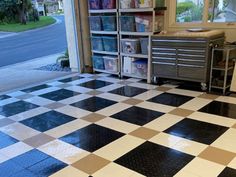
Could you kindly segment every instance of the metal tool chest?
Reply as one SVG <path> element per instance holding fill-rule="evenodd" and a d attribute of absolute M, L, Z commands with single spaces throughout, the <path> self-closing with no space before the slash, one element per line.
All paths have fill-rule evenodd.
<path fill-rule="evenodd" d="M 181 37 L 160 35 L 152 36 L 152 61 L 151 75 L 154 82 L 156 82 L 160 78 L 175 79 L 188 81 L 201 82 L 203 89 L 206 89 L 207 84 L 209 81 L 210 71 L 211 51 L 213 47 L 223 46 L 224 40 L 224 35 L 220 35 L 212 37 Z"/>

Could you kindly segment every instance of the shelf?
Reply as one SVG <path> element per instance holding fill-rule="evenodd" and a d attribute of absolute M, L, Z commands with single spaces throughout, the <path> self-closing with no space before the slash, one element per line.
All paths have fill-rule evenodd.
<path fill-rule="evenodd" d="M 131 32 L 121 31 L 120 34 L 123 35 L 127 35 L 140 36 L 149 36 L 160 32 Z"/>
<path fill-rule="evenodd" d="M 119 75 L 119 72 L 117 72 L 115 73 L 110 71 L 97 69 L 94 68 L 93 70 L 97 72 L 100 72 L 110 74 Z"/>
<path fill-rule="evenodd" d="M 101 34 L 110 35 L 108 34 L 112 35 L 116 35 L 119 33 L 116 31 L 91 31 L 91 34 Z"/>
<path fill-rule="evenodd" d="M 214 67 L 211 69 L 221 71 L 225 71 L 225 68 L 215 67 Z M 235 68 L 232 66 L 228 68 L 228 71 L 233 70 Z"/>
<path fill-rule="evenodd" d="M 100 51 L 92 50 L 93 53 L 101 54 L 108 55 L 118 55 L 118 52 L 114 52 Z"/>
<path fill-rule="evenodd" d="M 143 77 L 132 74 L 122 73 L 122 76 L 130 77 L 140 79 L 145 79 L 146 81 L 147 77 Z"/>
<path fill-rule="evenodd" d="M 149 58 L 148 55 L 138 54 L 131 54 L 121 53 L 121 56 L 125 56 L 135 58 L 143 58 L 148 59 Z"/>
<path fill-rule="evenodd" d="M 220 89 L 222 89 L 223 91 L 224 87 L 222 86 L 216 86 L 212 85 L 211 88 Z M 230 85 L 227 85 L 225 89 L 231 88 L 229 87 L 232 85 L 228 84 Z"/>
<path fill-rule="evenodd" d="M 119 11 L 116 9 L 103 9 L 99 10 L 89 10 L 90 15 L 91 14 L 102 13 L 116 13 Z"/>
<path fill-rule="evenodd" d="M 133 13 L 138 12 L 151 12 L 161 10 L 167 10 L 167 7 L 158 7 L 154 8 L 138 8 L 124 9 L 119 9 L 120 12 L 124 13 L 128 13 L 135 12 Z"/>

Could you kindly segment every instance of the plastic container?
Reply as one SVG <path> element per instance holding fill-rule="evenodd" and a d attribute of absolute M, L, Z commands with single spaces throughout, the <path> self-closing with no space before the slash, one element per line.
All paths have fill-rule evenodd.
<path fill-rule="evenodd" d="M 106 72 L 107 71 L 117 73 L 118 71 L 118 58 L 116 57 L 106 56 L 102 57 L 104 58 L 104 63 Z"/>
<path fill-rule="evenodd" d="M 104 58 L 101 56 L 93 56 L 92 58 L 93 62 L 93 66 L 95 69 L 104 70 L 105 68 L 104 62 Z"/>
<path fill-rule="evenodd" d="M 104 36 L 102 37 L 103 41 L 104 50 L 108 52 L 116 52 L 118 51 L 117 38 L 117 37 Z"/>
<path fill-rule="evenodd" d="M 92 11 L 93 10 L 101 9 L 101 0 L 89 0 L 89 7 Z"/>
<path fill-rule="evenodd" d="M 135 0 L 120 0 L 120 8 L 123 9 L 131 8 L 135 8 Z"/>
<path fill-rule="evenodd" d="M 92 42 L 92 49 L 95 50 L 100 51 L 104 51 L 103 41 L 102 37 L 98 36 L 93 36 L 92 38 L 91 36 Z"/>
<path fill-rule="evenodd" d="M 136 75 L 137 76 L 143 77 L 147 77 L 147 60 L 145 59 L 139 59 L 132 62 L 132 74 Z"/>
<path fill-rule="evenodd" d="M 135 16 L 122 16 L 120 17 L 121 27 L 121 31 L 136 32 L 135 20 Z"/>
<path fill-rule="evenodd" d="M 137 32 L 150 32 L 152 31 L 153 23 L 153 16 L 149 15 L 140 15 L 135 17 L 136 27 Z"/>
<path fill-rule="evenodd" d="M 141 48 L 141 53 L 145 55 L 148 55 L 149 41 L 149 39 L 147 38 L 140 38 Z"/>
<path fill-rule="evenodd" d="M 135 7 L 138 8 L 153 8 L 154 4 L 153 5 L 154 0 L 135 0 Z M 165 0 L 156 0 L 155 8 L 156 7 L 164 7 L 165 5 Z"/>
<path fill-rule="evenodd" d="M 136 54 L 141 53 L 140 40 L 138 39 L 121 39 L 122 52 L 124 53 L 131 54 Z"/>
<path fill-rule="evenodd" d="M 90 29 L 94 31 L 102 31 L 102 27 L 101 18 L 100 16 L 91 16 L 89 17 L 90 25 Z"/>
<path fill-rule="evenodd" d="M 106 31 L 116 31 L 117 29 L 116 16 L 103 16 L 101 17 L 102 21 L 103 30 Z"/>
<path fill-rule="evenodd" d="M 116 0 L 102 0 L 102 5 L 103 9 L 116 9 Z"/>

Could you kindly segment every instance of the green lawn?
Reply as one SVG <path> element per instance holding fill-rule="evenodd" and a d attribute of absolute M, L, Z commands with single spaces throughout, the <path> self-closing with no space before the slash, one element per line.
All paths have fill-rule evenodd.
<path fill-rule="evenodd" d="M 18 23 L 16 24 L 0 24 L 0 31 L 9 32 L 20 32 L 29 30 L 38 28 L 42 27 L 47 26 L 56 22 L 56 21 L 53 17 L 47 16 L 42 16 L 41 18 L 40 16 L 40 21 L 36 22 L 28 22 L 27 25 L 23 25 Z"/>

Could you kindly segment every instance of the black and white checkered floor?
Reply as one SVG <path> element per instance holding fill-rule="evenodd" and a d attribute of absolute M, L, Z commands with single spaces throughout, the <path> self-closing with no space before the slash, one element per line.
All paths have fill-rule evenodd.
<path fill-rule="evenodd" d="M 59 177 L 87 177 L 91 175 L 95 177 L 170 177 L 174 176 L 179 177 L 236 177 L 236 98 L 206 94 L 198 91 L 185 90 L 175 85 L 166 84 L 161 86 L 150 85 L 133 78 L 121 80 L 106 74 L 93 75 L 89 74 L 83 74 L 79 76 L 73 76 L 6 94 L 0 96 L 0 177 L 44 177 L 48 176 Z"/>

